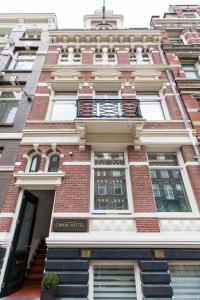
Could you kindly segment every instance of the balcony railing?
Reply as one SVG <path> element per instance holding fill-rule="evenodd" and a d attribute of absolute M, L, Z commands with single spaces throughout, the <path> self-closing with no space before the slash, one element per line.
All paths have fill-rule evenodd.
<path fill-rule="evenodd" d="M 137 99 L 78 99 L 77 102 L 77 117 L 80 118 L 142 118 L 141 112 L 140 109 L 139 100 Z"/>

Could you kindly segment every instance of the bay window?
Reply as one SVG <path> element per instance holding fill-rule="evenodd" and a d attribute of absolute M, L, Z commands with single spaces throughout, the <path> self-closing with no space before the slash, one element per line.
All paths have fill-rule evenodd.
<path fill-rule="evenodd" d="M 183 181 L 177 158 L 176 153 L 149 153 L 148 156 L 150 167 L 150 173 L 152 184 L 153 193 L 155 198 L 158 213 L 159 212 L 190 212 L 191 210 L 186 192 Z"/>

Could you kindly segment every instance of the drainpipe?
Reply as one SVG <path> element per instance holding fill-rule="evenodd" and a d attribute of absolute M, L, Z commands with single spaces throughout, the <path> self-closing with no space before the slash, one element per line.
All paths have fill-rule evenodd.
<path fill-rule="evenodd" d="M 166 72 L 168 80 L 172 89 L 173 93 L 175 97 L 176 103 L 178 107 L 185 126 L 188 132 L 190 138 L 192 142 L 193 149 L 195 154 L 195 158 L 197 158 L 199 165 L 200 163 L 200 153 L 196 143 L 196 137 L 193 136 L 192 129 L 190 122 L 189 122 L 184 108 L 181 100 L 180 97 L 177 92 L 176 83 L 173 79 L 173 77 L 170 70 L 168 69 L 167 68 Z M 159 43 L 157 43 L 158 48 L 162 62 L 165 65 L 167 65 L 166 59 L 162 49 Z"/>

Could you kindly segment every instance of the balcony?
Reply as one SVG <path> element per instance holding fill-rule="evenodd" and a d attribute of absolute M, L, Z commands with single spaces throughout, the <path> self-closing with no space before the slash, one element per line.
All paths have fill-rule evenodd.
<path fill-rule="evenodd" d="M 77 130 L 79 134 L 80 140 L 80 148 L 84 148 L 85 143 L 93 144 L 100 143 L 123 143 L 128 144 L 133 143 L 137 146 L 139 146 L 139 141 L 140 133 L 143 127 L 145 121 L 142 117 L 140 111 L 139 100 L 135 99 L 78 99 L 77 102 L 77 118 L 75 119 Z"/>

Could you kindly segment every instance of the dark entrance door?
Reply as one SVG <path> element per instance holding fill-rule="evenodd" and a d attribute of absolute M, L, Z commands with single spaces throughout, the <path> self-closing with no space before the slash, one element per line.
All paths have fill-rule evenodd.
<path fill-rule="evenodd" d="M 38 199 L 29 192 L 25 191 L 23 197 L 22 203 L 19 215 L 11 248 L 3 283 L 1 295 L 2 296 L 8 295 L 20 289 L 23 285 L 25 275 L 27 266 L 27 262 L 32 239 L 37 209 Z"/>

